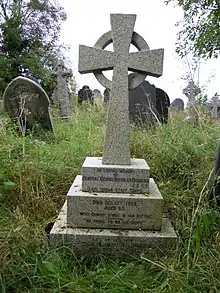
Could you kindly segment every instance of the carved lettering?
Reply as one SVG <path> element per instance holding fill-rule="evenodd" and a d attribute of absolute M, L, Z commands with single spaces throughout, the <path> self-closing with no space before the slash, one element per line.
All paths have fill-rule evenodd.
<path fill-rule="evenodd" d="M 93 200 L 92 204 L 93 203 L 95 205 L 102 205 L 103 203 L 103 201 L 101 200 Z"/>
<path fill-rule="evenodd" d="M 98 177 L 92 176 L 87 176 L 83 175 L 82 180 L 87 181 L 96 181 L 107 182 L 105 181 L 114 182 L 132 182 L 137 184 L 140 183 L 148 183 L 148 181 L 147 179 L 137 178 L 125 178 L 117 177 L 117 173 L 112 174 L 115 176 L 111 177 L 106 177 L 102 176 Z M 147 184 L 146 185 L 147 187 Z"/>

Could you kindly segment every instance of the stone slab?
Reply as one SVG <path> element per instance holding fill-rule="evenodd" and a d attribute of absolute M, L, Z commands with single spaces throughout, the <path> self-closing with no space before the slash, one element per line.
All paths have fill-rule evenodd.
<path fill-rule="evenodd" d="M 66 201 L 59 215 L 58 219 L 55 223 L 49 235 L 50 244 L 54 246 L 69 246 L 77 255 L 89 258 L 100 255 L 105 255 L 109 257 L 125 259 L 126 256 L 131 257 L 139 257 L 143 252 L 147 252 L 148 250 L 161 251 L 165 251 L 165 249 L 176 244 L 177 236 L 170 222 L 167 218 L 163 218 L 161 231 L 154 232 L 152 231 L 125 230 L 95 229 L 87 229 L 67 228 L 67 203 Z"/>
<path fill-rule="evenodd" d="M 104 193 L 91 193 L 82 191 L 82 176 L 78 175 L 75 179 L 67 195 L 67 222 L 69 227 L 78 228 L 99 228 L 122 229 L 131 229 L 160 230 L 162 224 L 163 202 L 163 198 L 154 181 L 153 178 L 150 178 L 149 191 L 149 195 L 138 194 L 128 195 L 130 194 Z"/>
<path fill-rule="evenodd" d="M 148 165 L 144 159 L 131 159 L 131 165 L 108 165 L 102 164 L 102 157 L 87 157 L 84 162 L 82 168 L 82 191 L 94 192 L 117 193 L 140 194 L 145 194 L 149 192 L 149 185 L 150 169 Z"/>

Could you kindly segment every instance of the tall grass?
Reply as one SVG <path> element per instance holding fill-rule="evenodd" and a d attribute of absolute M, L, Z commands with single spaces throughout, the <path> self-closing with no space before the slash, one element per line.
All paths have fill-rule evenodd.
<path fill-rule="evenodd" d="M 156 126 L 149 131 L 141 131 L 131 126 L 131 149 L 133 157 L 146 159 L 151 169 L 151 173 L 159 187 L 165 201 L 164 211 L 170 218 L 178 235 L 177 249 L 159 255 L 149 252 L 146 257 L 127 262 L 112 261 L 103 257 L 89 263 L 83 258 L 79 259 L 66 246 L 54 249 L 48 246 L 45 229 L 49 229 L 50 225 L 58 214 L 72 182 L 77 174 L 81 174 L 82 163 L 87 156 L 102 156 L 106 112 L 104 108 L 89 109 L 76 110 L 72 122 L 64 122 L 54 119 L 55 133 L 39 137 L 33 136 L 19 137 L 8 119 L 2 114 L 0 121 L 0 160 L 1 164 L 0 185 L 0 292 L 109 292 L 113 293 L 124 292 L 220 292 L 220 219 L 218 210 L 209 206 L 208 196 L 220 133 L 219 123 L 202 123 L 196 127 L 174 118 L 169 124 Z"/>

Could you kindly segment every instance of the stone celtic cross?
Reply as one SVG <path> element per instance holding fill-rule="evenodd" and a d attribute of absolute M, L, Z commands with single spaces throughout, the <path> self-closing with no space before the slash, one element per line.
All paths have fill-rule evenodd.
<path fill-rule="evenodd" d="M 108 112 L 104 149 L 102 163 L 110 165 L 131 165 L 130 151 L 129 130 L 129 109 L 128 90 L 139 86 L 144 80 L 147 75 L 158 77 L 162 75 L 163 67 L 163 59 L 164 49 L 151 50 L 144 39 L 138 34 L 133 31 L 136 19 L 136 15 L 124 14 L 110 14 L 111 24 L 111 30 L 100 37 L 96 44 L 92 47 L 81 45 L 79 47 L 79 62 L 78 71 L 82 74 L 89 73 L 93 73 L 99 82 L 106 88 L 111 89 Z M 105 77 L 102 71 L 113 69 L 113 75 L 112 82 Z M 134 79 L 128 85 L 128 70 L 138 73 Z M 132 44 L 140 51 L 129 53 L 130 44 Z M 104 50 L 112 42 L 114 51 L 115 52 Z"/>
<path fill-rule="evenodd" d="M 60 112 L 60 114 L 62 118 L 67 119 L 72 116 L 72 100 L 71 102 L 72 97 L 69 97 L 68 83 L 68 79 L 73 76 L 72 70 L 70 69 L 71 70 L 66 69 L 66 68 L 63 61 L 61 60 L 60 60 L 57 65 L 56 71 L 51 74 L 54 78 L 55 76 L 57 80 L 57 85 L 54 93 L 54 97 L 55 101 L 59 104 Z"/>
<path fill-rule="evenodd" d="M 188 100 L 187 106 L 188 108 L 194 106 L 195 106 L 196 99 L 195 101 L 195 99 L 199 92 L 200 92 L 199 87 L 196 86 L 193 80 L 190 80 L 186 88 L 184 88 L 182 92 L 187 96 Z"/>

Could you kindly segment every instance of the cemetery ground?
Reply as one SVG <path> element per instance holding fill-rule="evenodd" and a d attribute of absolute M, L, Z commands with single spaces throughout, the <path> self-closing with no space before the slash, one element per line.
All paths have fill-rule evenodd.
<path fill-rule="evenodd" d="M 178 235 L 177 246 L 166 251 L 155 252 L 149 251 L 139 258 L 133 258 L 129 261 L 112 260 L 102 257 L 88 261 L 83 258 L 77 258 L 68 247 L 53 248 L 48 245 L 47 235 L 64 202 L 68 191 L 76 175 L 81 174 L 81 166 L 86 156 L 102 156 L 106 114 L 104 108 L 95 109 L 89 108 L 89 110 L 77 110 L 72 121 L 63 123 L 53 115 L 55 134 L 50 133 L 39 137 L 31 135 L 19 137 L 13 126 L 1 112 L 0 119 L 0 160 L 1 164 L 0 215 L 0 293 L 25 292 L 98 292 L 213 292 L 220 292 L 220 214 L 217 208 L 208 206 L 208 197 L 211 181 L 211 172 L 215 163 L 215 156 L 220 136 L 219 122 L 203 122 L 197 127 L 183 122 L 178 118 L 166 125 L 156 127 L 147 132 L 131 127 L 131 150 L 133 158 L 145 158 L 151 169 L 151 174 L 154 178 L 165 200 L 164 212 L 168 215 Z"/>

